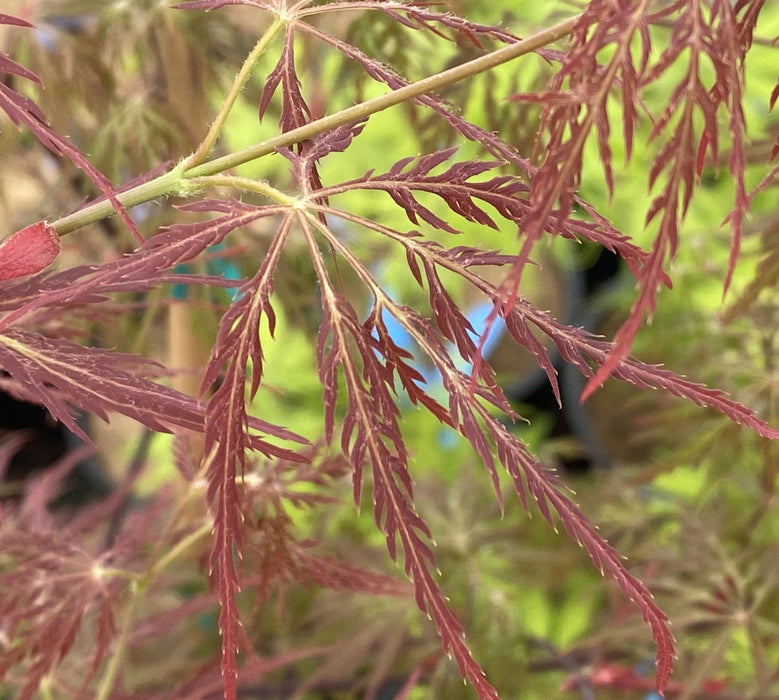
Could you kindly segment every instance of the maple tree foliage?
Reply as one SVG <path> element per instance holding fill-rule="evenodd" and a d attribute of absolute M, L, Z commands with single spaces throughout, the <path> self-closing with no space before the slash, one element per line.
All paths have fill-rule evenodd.
<path fill-rule="evenodd" d="M 724 139 L 729 139 L 727 168 L 735 184 L 726 290 L 735 269 L 750 203 L 776 176 L 776 167 L 749 193 L 745 175 L 744 69 L 763 0 L 670 2 L 590 0 L 582 12 L 527 40 L 426 3 L 379 0 L 291 4 L 258 0 L 194 0 L 163 11 L 193 16 L 239 5 L 255 10 L 268 23 L 202 143 L 190 153 L 117 189 L 70 139 L 56 133 L 17 79 L 36 84 L 39 77 L 6 54 L 0 54 L 0 72 L 15 79 L 0 83 L 0 109 L 51 151 L 84 171 L 102 197 L 59 219 L 29 224 L 0 245 L 0 358 L 5 392 L 40 405 L 87 443 L 91 441 L 78 416 L 122 414 L 150 432 L 172 434 L 180 493 L 165 491 L 141 512 L 133 512 L 132 479 L 109 498 L 73 516 L 65 528 L 46 506 L 75 462 L 67 459 L 3 507 L 0 529 L 0 676 L 26 698 L 50 682 L 61 696 L 85 697 L 93 683 L 99 697 L 123 697 L 121 662 L 127 647 L 206 608 L 212 595 L 193 596 L 179 611 L 140 621 L 140 597 L 163 596 L 167 566 L 208 542 L 207 573 L 219 612 L 221 693 L 235 699 L 243 682 L 320 650 L 289 652 L 262 666 L 242 625 L 241 589 L 255 590 L 261 605 L 277 582 L 291 581 L 414 600 L 435 626 L 443 649 L 481 699 L 500 697 L 466 642 L 464 628 L 439 584 L 432 532 L 415 500 L 415 473 L 401 418 L 408 401 L 469 442 L 504 508 L 503 471 L 520 503 L 574 540 L 642 615 L 656 644 L 656 689 L 668 688 L 675 650 L 668 619 L 646 588 L 572 500 L 562 480 L 507 425 L 519 418 L 482 351 L 490 326 L 500 322 L 542 369 L 559 404 L 562 398 L 553 352 L 588 378 L 586 397 L 610 377 L 643 388 L 657 389 L 722 414 L 769 440 L 779 438 L 779 431 L 723 392 L 630 356 L 638 328 L 655 311 L 658 288 L 671 283 L 667 268 L 680 246 L 680 230 L 707 158 L 716 162 Z M 197 396 L 173 387 L 164 362 L 134 352 L 93 346 L 80 321 L 102 308 L 123 310 L 119 298 L 137 298 L 174 285 L 227 292 Z M 535 306 L 523 293 L 523 273 L 538 242 L 548 237 L 596 243 L 619 256 L 638 283 L 633 308 L 611 342 Z M 318 329 L 312 341 L 322 400 L 324 436 L 301 436 L 256 406 L 266 389 L 266 355 L 279 329 L 277 292 L 285 258 L 302 247 L 311 263 L 319 299 Z M 514 144 L 468 119 L 435 91 L 533 51 L 549 64 L 552 78 L 543 90 L 506 95 L 514 104 L 542 104 L 535 145 Z M 616 97 L 628 162 L 641 119 L 651 121 L 650 143 L 658 143 L 646 187 L 656 190 L 645 213 L 654 237 L 647 252 L 579 194 L 587 145 L 594 140 L 609 193 L 614 190 L 612 119 Z M 326 504 L 329 484 L 349 473 L 357 504 L 369 489 L 374 519 L 392 559 L 400 563 L 411 584 L 327 555 L 298 533 L 290 510 Z M 322 164 L 352 152 L 375 114 L 400 103 L 413 110 L 429 110 L 455 139 L 479 147 L 479 155 L 462 158 L 449 146 L 426 154 L 393 154 L 394 165 L 340 181 L 324 176 Z M 414 81 L 327 28 L 322 17 L 367 12 L 438 41 L 467 42 L 479 57 L 433 76 L 436 86 Z M 311 98 L 299 57 L 309 43 L 333 52 L 390 92 L 327 115 Z M 263 128 L 277 115 L 278 133 L 232 154 L 216 137 L 258 59 L 275 51 L 256 105 Z M 132 247 L 113 259 L 48 269 L 60 252 L 59 236 L 72 235 L 114 212 L 131 233 Z M 417 309 L 397 299 L 364 251 L 366 238 L 406 264 L 407 277 L 428 297 Z M 293 173 L 288 184 L 232 174 L 234 167 L 275 154 L 285 159 Z M 141 234 L 130 207 L 176 196 L 176 210 L 168 224 Z M 500 251 L 455 243 L 462 225 L 518 232 Z M 485 329 L 475 328 L 454 291 L 461 283 L 494 305 Z M 682 73 L 660 114 L 648 114 L 642 92 L 673 71 Z M 354 196 L 391 200 L 409 227 L 349 207 Z M 241 279 L 229 279 L 206 266 L 233 237 L 242 268 Z M 77 666 L 81 687 L 58 679 L 58 666 Z M 263 256 L 246 255 L 244 244 L 263 231 Z M 77 653 L 88 626 L 95 627 L 92 654 Z M 653 26 L 671 28 L 659 54 L 653 45 Z M 0 13 L 0 23 L 24 32 L 31 23 Z M 435 368 L 443 391 L 433 391 L 420 367 Z M 198 677 L 205 685 L 217 682 L 213 664 Z M 16 442 L 0 456 L 3 469 Z"/>

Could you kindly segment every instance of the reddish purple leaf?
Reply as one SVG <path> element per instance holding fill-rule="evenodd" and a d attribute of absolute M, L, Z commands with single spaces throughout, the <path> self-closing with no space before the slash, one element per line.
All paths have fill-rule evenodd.
<path fill-rule="evenodd" d="M 0 13 L 0 24 L 19 26 L 29 28 L 33 28 L 31 27 L 35 26 L 24 20 L 4 13 Z"/>

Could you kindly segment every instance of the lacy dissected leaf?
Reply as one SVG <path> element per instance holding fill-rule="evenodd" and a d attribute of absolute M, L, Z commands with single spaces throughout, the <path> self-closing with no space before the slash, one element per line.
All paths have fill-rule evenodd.
<path fill-rule="evenodd" d="M 437 365 L 450 398 L 449 408 L 437 414 L 442 422 L 456 426 L 468 438 L 497 486 L 496 460 L 505 466 L 514 479 L 521 502 L 527 506 L 527 494 L 520 476 L 526 480 L 527 488 L 547 520 L 552 521 L 549 505 L 561 518 L 568 533 L 585 546 L 594 562 L 614 577 L 627 597 L 635 602 L 650 626 L 658 646 L 658 688 L 667 683 L 673 651 L 673 643 L 665 617 L 654 604 L 645 588 L 625 570 L 616 552 L 600 538 L 571 502 L 559 493 L 552 476 L 483 409 L 482 405 L 475 401 L 470 378 L 456 371 L 443 348 L 435 343 L 430 327 L 404 307 L 393 307 L 392 313 L 425 352 L 427 359 Z M 554 341 L 563 359 L 574 364 L 587 376 L 592 376 L 592 366 L 601 364 L 613 349 L 612 345 L 585 332 L 559 323 L 524 300 L 518 298 L 508 311 L 504 308 L 507 327 L 516 340 L 536 354 L 557 392 L 554 368 L 545 350 L 529 328 L 535 326 Z M 615 376 L 638 386 L 662 388 L 673 394 L 712 408 L 768 438 L 779 438 L 779 432 L 755 416 L 752 411 L 729 399 L 720 391 L 709 389 L 666 370 L 627 358 L 620 362 Z M 355 223 L 360 223 L 401 243 L 406 247 L 408 260 L 422 260 L 409 265 L 418 282 L 422 282 L 420 267 L 436 265 L 461 275 L 497 303 L 501 291 L 466 268 L 490 260 L 490 255 L 459 248 L 448 250 L 412 235 L 401 234 L 371 222 L 358 222 L 357 218 L 328 208 L 327 215 L 341 215 Z M 476 384 L 478 395 L 504 411 L 499 394 L 491 393 L 488 386 Z M 371 288 L 372 292 L 387 305 L 391 305 L 379 289 Z M 374 311 L 369 317 L 377 329 L 380 315 Z M 417 390 L 417 382 L 400 381 Z M 506 263 L 502 255 L 493 262 Z M 434 284 L 431 293 L 440 293 Z"/>
<path fill-rule="evenodd" d="M 282 132 L 290 131 L 304 125 L 310 121 L 311 111 L 303 95 L 295 63 L 294 49 L 296 32 L 294 23 L 287 23 L 285 30 L 284 45 L 277 64 L 267 79 L 260 99 L 259 112 L 261 120 L 277 88 L 281 86 L 282 97 L 281 112 L 279 123 Z M 316 158 L 311 158 L 305 171 L 307 182 L 306 189 L 311 190 L 319 189 L 322 183 L 316 167 Z M 306 154 L 309 144 L 303 143 L 295 145 L 297 153 Z"/>
<path fill-rule="evenodd" d="M 458 16 L 450 12 L 439 12 L 433 9 L 433 3 L 425 2 L 397 2 L 397 0 L 349 0 L 345 2 L 333 2 L 323 6 L 318 6 L 313 3 L 306 3 L 295 13 L 298 18 L 324 13 L 331 13 L 340 11 L 379 10 L 400 24 L 415 30 L 424 30 L 446 39 L 450 38 L 442 29 L 452 30 L 455 36 L 464 36 L 477 48 L 483 48 L 480 39 L 488 38 L 508 43 L 518 40 L 516 36 L 499 27 L 480 24 Z"/>
<path fill-rule="evenodd" d="M 408 468 L 408 457 L 398 424 L 399 410 L 394 397 L 394 374 L 392 368 L 382 363 L 376 352 L 377 342 L 370 326 L 361 323 L 352 305 L 336 291 L 328 275 L 311 226 L 319 226 L 321 231 L 327 230 L 318 220 L 304 220 L 303 224 L 322 290 L 323 319 L 317 339 L 317 354 L 319 373 L 324 392 L 326 434 L 329 440 L 334 431 L 334 414 L 338 396 L 338 375 L 342 374 L 348 402 L 341 426 L 341 450 L 352 466 L 354 496 L 359 500 L 363 466 L 370 465 L 373 475 L 374 516 L 378 527 L 385 533 L 388 551 L 394 560 L 398 556 L 397 545 L 399 540 L 403 555 L 405 571 L 414 584 L 417 605 L 435 621 L 445 651 L 453 655 L 463 677 L 471 682 L 483 698 L 498 698 L 495 689 L 485 680 L 483 672 L 465 644 L 462 627 L 446 604 L 446 599 L 430 571 L 436 567 L 428 541 L 431 533 L 414 509 L 412 483 Z"/>
<path fill-rule="evenodd" d="M 267 77 L 260 100 L 259 113 L 260 119 L 264 115 L 271 99 L 280 85 L 282 93 L 282 104 L 279 125 L 283 131 L 290 131 L 307 123 L 311 116 L 310 109 L 303 96 L 295 64 L 294 46 L 295 34 L 293 25 L 287 25 L 283 48 L 278 61 L 272 72 Z"/>
<path fill-rule="evenodd" d="M 494 134 L 463 119 L 441 99 L 430 93 L 413 98 L 416 103 L 432 109 L 463 137 L 476 142 L 491 155 L 512 163 L 529 175 L 535 175 L 537 170 L 511 146 L 507 144 Z M 642 265 L 643 254 L 586 202 L 582 200 L 573 193 L 570 198 L 594 219 L 595 225 L 590 225 L 578 223 L 574 225 L 584 237 L 599 243 L 610 250 L 618 250 L 632 272 L 638 275 Z M 407 81 L 393 70 L 367 55 L 356 47 L 333 37 L 311 25 L 299 21 L 295 24 L 300 30 L 308 33 L 335 48 L 349 58 L 359 63 L 371 78 L 386 85 L 392 89 L 398 89 L 407 85 Z M 517 291 L 521 271 L 528 258 L 534 239 L 527 238 L 499 303 L 510 304 Z M 543 231 L 560 232 L 561 225 L 569 224 L 569 212 L 563 209 L 553 211 L 551 207 L 544 217 L 539 233 Z M 660 278 L 667 284 L 668 279 L 661 267 Z M 493 323 L 497 315 L 497 309 L 489 323 Z M 531 199 L 531 210 L 534 204 Z"/>
<path fill-rule="evenodd" d="M 21 77 L 41 85 L 40 78 L 34 73 L 12 59 L 6 53 L 0 53 L 0 71 Z M 29 28 L 33 28 L 33 25 L 26 21 L 21 19 L 4 13 L 0 13 L 0 24 Z"/>
<path fill-rule="evenodd" d="M 199 9 L 207 11 L 211 11 L 228 6 L 243 5 L 256 7 L 271 12 L 277 11 L 279 7 L 277 2 L 266 2 L 262 0 L 190 0 L 173 6 L 174 9 Z"/>
<path fill-rule="evenodd" d="M 380 343 L 371 343 L 371 338 L 382 338 L 382 311 L 375 308 L 361 326 L 351 305 L 333 290 L 323 268 L 319 270 L 326 318 L 320 329 L 317 352 L 330 422 L 338 391 L 338 370 L 342 372 L 349 400 L 341 436 L 342 447 L 355 468 L 355 497 L 359 495 L 363 462 L 372 465 L 376 522 L 386 534 L 389 552 L 396 557 L 396 539 L 400 539 L 407 572 L 415 584 L 418 605 L 435 619 L 445 650 L 452 650 L 463 674 L 473 681 L 472 658 L 460 647 L 462 630 L 449 619 L 449 610 L 441 607 L 426 571 L 433 564 L 432 554 L 421 536 L 429 537 L 428 530 L 410 505 L 413 497 L 404 446 L 397 424 L 397 408 L 392 396 L 396 371 L 400 375 L 397 350 L 390 345 L 386 352 Z M 458 429 L 468 439 L 490 475 L 499 498 L 497 462 L 512 476 L 519 499 L 526 508 L 531 497 L 546 520 L 554 527 L 556 512 L 567 533 L 584 547 L 598 568 L 612 576 L 628 599 L 634 602 L 651 628 L 658 650 L 657 687 L 667 684 L 673 656 L 673 639 L 664 616 L 644 586 L 626 570 L 617 552 L 601 538 L 571 501 L 561 494 L 556 480 L 488 410 L 483 400 L 509 415 L 511 409 L 485 369 L 476 380 L 458 370 L 438 336 L 426 321 L 407 308 L 396 305 L 363 270 L 361 277 L 380 304 L 400 322 L 440 373 L 449 398 L 448 409 L 436 404 L 439 420 Z M 486 257 L 458 247 L 453 253 L 416 237 L 392 232 L 421 262 L 414 274 L 421 281 L 420 268 L 425 269 L 432 296 L 442 299 L 436 316 L 447 316 L 450 302 L 430 271 L 437 265 L 458 273 L 497 300 L 500 291 L 467 269 Z M 518 304 L 506 315 L 519 342 L 531 337 L 524 314 L 535 313 L 534 322 L 548 321 L 543 330 L 554 335 L 560 344 L 563 331 L 583 340 L 582 333 L 557 324 L 530 305 Z M 675 381 L 678 393 L 716 405 L 721 397 L 707 396 L 682 381 Z M 327 240 L 352 266 L 357 263 L 333 234 Z M 644 366 L 625 370 L 625 379 L 636 382 L 643 371 L 645 380 L 651 373 Z M 679 379 L 659 372 L 653 378 L 663 385 Z M 570 346 L 559 347 L 565 359 L 571 360 Z M 412 376 L 402 383 L 418 388 L 418 379 Z M 447 326 L 439 323 L 439 330 L 443 335 Z M 379 362 L 383 352 L 387 362 Z"/>
<path fill-rule="evenodd" d="M 360 178 L 325 187 L 320 190 L 323 199 L 352 190 L 377 190 L 387 192 L 399 206 L 403 208 L 411 222 L 418 225 L 420 220 L 435 228 L 451 233 L 457 232 L 450 222 L 443 219 L 417 200 L 415 193 L 426 192 L 434 194 L 441 198 L 453 213 L 469 221 L 498 229 L 498 224 L 483 205 L 487 204 L 499 215 L 522 230 L 530 213 L 529 187 L 514 175 L 497 175 L 488 180 L 472 179 L 503 166 L 503 161 L 457 161 L 438 174 L 430 174 L 433 170 L 450 160 L 458 149 L 452 148 L 417 158 L 405 158 L 399 161 L 386 173 L 376 174 L 372 170 Z M 636 274 L 648 258 L 647 254 L 623 235 L 610 228 L 604 228 L 601 222 L 588 222 L 560 216 L 556 210 L 551 217 L 548 232 L 572 240 L 588 240 L 597 243 L 618 254 Z"/>
<path fill-rule="evenodd" d="M 396 377 L 414 399 L 431 410 L 445 424 L 456 427 L 470 442 L 492 479 L 498 495 L 497 462 L 503 465 L 513 477 L 520 501 L 527 507 L 529 494 L 551 525 L 556 511 L 568 534 L 585 547 L 596 565 L 615 579 L 626 596 L 636 604 L 652 630 L 658 649 L 658 688 L 668 683 L 674 644 L 665 617 L 642 584 L 625 569 L 617 553 L 597 533 L 569 499 L 561 494 L 555 480 L 486 408 L 485 401 L 509 416 L 511 410 L 484 362 L 473 378 L 458 370 L 439 336 L 452 342 L 467 360 L 475 356 L 474 342 L 468 337 L 467 324 L 439 281 L 437 268 L 457 273 L 495 303 L 513 337 L 535 354 L 559 397 L 554 368 L 547 351 L 531 331 L 532 326 L 552 339 L 564 360 L 575 364 L 588 378 L 613 350 L 613 345 L 581 330 L 563 325 L 517 296 L 511 305 L 502 304 L 502 290 L 468 268 L 482 264 L 512 264 L 514 257 L 460 247 L 448 249 L 414 234 L 403 233 L 323 204 L 320 212 L 363 226 L 404 246 L 410 271 L 419 284 L 427 284 L 437 329 L 413 311 L 394 302 L 354 256 L 341 239 L 315 218 L 310 221 L 361 279 L 377 302 L 362 325 L 350 303 L 335 291 L 322 268 L 319 272 L 325 316 L 318 338 L 319 372 L 325 395 L 328 435 L 332 434 L 340 371 L 348 394 L 348 406 L 341 435 L 342 447 L 355 468 L 355 496 L 359 495 L 363 462 L 373 468 L 377 524 L 386 532 L 389 552 L 395 557 L 396 538 L 400 539 L 407 562 L 410 552 L 426 543 L 419 536 L 427 532 L 409 504 L 413 496 L 407 469 L 405 447 L 398 431 L 393 393 Z M 640 387 L 657 387 L 715 410 L 769 438 L 779 438 L 779 432 L 719 391 L 709 389 L 662 368 L 623 358 L 613 374 Z M 440 374 L 449 398 L 448 407 L 419 400 L 423 381 L 407 361 L 408 353 L 390 341 L 383 319 L 385 313 L 391 314 Z M 418 600 L 436 620 L 445 645 L 456 643 L 444 610 L 431 611 L 427 596 L 432 594 L 419 584 L 421 573 L 409 573 L 416 584 Z M 469 670 L 468 656 L 461 657 L 461 673 Z M 426 558 L 419 553 L 412 566 Z"/>
<path fill-rule="evenodd" d="M 180 430 L 204 432 L 206 406 L 182 393 L 146 378 L 143 374 L 159 374 L 161 367 L 142 357 L 78 345 L 68 340 L 49 338 L 25 330 L 11 329 L 0 334 L 0 365 L 14 378 L 22 382 L 49 411 L 52 415 L 85 441 L 89 439 L 75 421 L 70 406 L 92 413 L 107 421 L 111 412 L 123 414 L 154 430 L 169 432 Z M 249 422 L 251 427 L 282 440 L 303 441 L 298 435 L 253 417 Z M 247 445 L 268 455 L 283 456 L 294 460 L 294 453 L 277 447 L 257 436 L 252 436 Z"/>
<path fill-rule="evenodd" d="M 465 374 L 449 372 L 442 368 L 443 381 L 450 397 L 450 413 L 462 435 L 469 440 L 489 471 L 494 472 L 496 460 L 503 466 L 511 477 L 522 505 L 527 510 L 530 496 L 547 523 L 556 530 L 555 513 L 568 535 L 583 547 L 602 574 L 608 574 L 617 584 L 627 599 L 635 605 L 649 626 L 657 648 L 656 661 L 657 665 L 656 688 L 661 691 L 667 685 L 675 656 L 673 636 L 670 632 L 668 618 L 654 602 L 651 594 L 642 583 L 627 570 L 619 553 L 600 536 L 595 528 L 572 501 L 561 493 L 563 486 L 558 483 L 556 476 L 535 459 L 521 442 L 493 415 L 472 396 L 470 378 Z"/>
<path fill-rule="evenodd" d="M 257 219 L 279 213 L 280 206 L 252 207 L 236 201 L 207 200 L 185 207 L 193 211 L 215 211 L 224 214 L 211 220 L 188 224 L 176 224 L 149 239 L 137 250 L 117 260 L 93 266 L 77 266 L 48 277 L 40 276 L 14 284 L 2 284 L 3 297 L 0 301 L 0 311 L 8 311 L 0 320 L 0 330 L 15 324 L 23 317 L 40 308 L 93 303 L 103 300 L 105 294 L 126 291 L 146 291 L 161 284 L 186 283 L 233 286 L 236 282 L 207 276 L 177 274 L 167 276 L 163 273 L 174 268 L 181 263 L 191 260 L 211 246 L 220 243 L 228 233 Z"/>
<path fill-rule="evenodd" d="M 651 48 L 646 18 L 651 0 L 609 3 L 597 0 L 589 3 L 572 33 L 573 45 L 552 79 L 548 90 L 539 94 L 516 95 L 513 99 L 538 101 L 545 104 L 537 137 L 544 154 L 540 167 L 533 172 L 530 213 L 525 222 L 524 239 L 517 264 L 504 291 L 504 303 L 510 304 L 519 289 L 521 270 L 532 248 L 545 231 L 556 207 L 566 217 L 574 205 L 581 175 L 583 149 L 591 132 L 595 130 L 608 192 L 614 190 L 609 142 L 610 132 L 607 104 L 612 90 L 618 86 L 622 94 L 622 128 L 625 136 L 626 158 L 630 157 L 637 115 L 635 104 Z M 648 280 L 643 266 L 637 276 L 646 290 L 652 281 L 652 299 L 656 291 L 658 275 Z M 640 42 L 640 64 L 636 66 L 631 48 L 636 35 Z M 597 57 L 605 46 L 611 47 L 608 63 L 601 66 Z M 640 306 L 637 314 L 642 321 L 646 306 Z M 659 281 L 667 281 L 663 273 Z"/>
<path fill-rule="evenodd" d="M 481 671 L 463 643 L 461 626 L 451 615 L 428 571 L 434 564 L 433 555 L 422 536 L 429 538 L 427 527 L 412 508 L 413 497 L 405 447 L 397 424 L 397 407 L 393 397 L 394 376 L 391 365 L 378 362 L 375 344 L 369 342 L 381 314 L 374 311 L 367 327 L 360 325 L 351 306 L 321 277 L 325 315 L 318 339 L 318 356 L 326 406 L 333 407 L 337 398 L 337 371 L 342 371 L 349 400 L 340 441 L 354 468 L 355 497 L 359 496 L 363 463 L 372 465 L 376 524 L 386 533 L 388 551 L 396 557 L 396 539 L 400 540 L 407 574 L 414 581 L 418 606 L 430 614 L 438 628 L 445 651 L 452 652 L 463 675 L 474 683 L 480 692 L 491 698 L 491 686 L 482 686 Z M 457 370 L 443 345 L 422 319 L 394 304 L 378 289 L 372 289 L 376 296 L 403 325 L 441 373 L 450 402 L 442 421 L 454 426 L 469 440 L 492 479 L 499 495 L 496 459 L 509 471 L 524 507 L 528 506 L 528 491 L 547 521 L 554 525 L 552 509 L 557 512 L 568 534 L 584 546 L 597 566 L 611 575 L 629 599 L 634 601 L 650 626 L 658 648 L 658 687 L 662 688 L 668 680 L 674 644 L 664 616 L 641 583 L 625 570 L 619 556 L 595 531 L 576 507 L 557 490 L 555 479 L 487 409 L 482 398 L 507 413 L 512 410 L 488 374 L 482 374 L 473 391 L 473 378 Z"/>
<path fill-rule="evenodd" d="M 94 621 L 98 631 L 97 641 L 94 645 L 91 663 L 83 669 L 85 684 L 108 653 L 114 632 L 112 600 L 117 594 L 117 587 L 94 576 L 95 558 L 72 541 L 67 532 L 55 530 L 40 532 L 27 531 L 4 524 L 0 531 L 0 570 L 3 576 L 3 585 L 0 589 L 0 617 L 3 621 L 3 630 L 11 644 L 5 644 L 0 661 L 0 679 L 4 678 L 11 668 L 18 666 L 25 668 L 26 680 L 15 697 L 25 700 L 35 697 L 42 679 L 70 652 L 82 627 L 88 621 Z"/>
<path fill-rule="evenodd" d="M 213 384 L 219 376 L 220 384 L 209 401 L 205 432 L 205 449 L 209 500 L 215 510 L 210 569 L 215 581 L 220 604 L 219 630 L 222 635 L 222 670 L 225 680 L 225 697 L 235 697 L 238 672 L 236 662 L 240 622 L 235 598 L 240 587 L 233 557 L 240 554 L 240 498 L 235 476 L 245 470 L 246 450 L 252 448 L 251 424 L 247 414 L 246 383 L 251 376 L 250 398 L 254 397 L 260 385 L 263 369 L 263 358 L 259 335 L 262 318 L 266 318 L 270 332 L 274 333 L 276 318 L 270 300 L 274 274 L 291 226 L 291 219 L 286 216 L 255 276 L 240 288 L 238 297 L 221 321 L 217 340 L 204 375 L 203 387 Z M 287 452 L 288 459 L 301 460 L 303 456 Z M 290 438 L 303 442 L 302 438 L 288 434 Z"/>
<path fill-rule="evenodd" d="M 158 523 L 169 501 L 163 494 L 151 499 L 127 518 L 112 545 L 107 550 L 98 536 L 96 549 L 94 534 L 113 526 L 117 499 L 125 498 L 121 492 L 68 516 L 45 510 L 45 505 L 35 503 L 34 485 L 19 503 L 8 504 L 0 530 L 0 569 L 4 583 L 0 590 L 0 615 L 8 641 L 0 658 L 0 680 L 11 668 L 24 671 L 7 677 L 8 686 L 18 688 L 18 698 L 37 698 L 43 678 L 48 674 L 57 677 L 57 669 L 65 660 L 77 673 L 72 697 L 93 697 L 95 692 L 88 692 L 90 682 L 113 651 L 116 634 L 114 615 L 127 588 L 127 581 L 110 573 L 121 568 L 130 573 L 148 553 L 148 530 L 151 523 Z M 83 449 L 65 456 L 56 468 L 83 457 Z M 89 646 L 80 643 L 82 636 Z"/>
<path fill-rule="evenodd" d="M 600 367 L 614 353 L 614 343 L 601 339 L 584 330 L 561 323 L 523 298 L 518 296 L 510 306 L 501 305 L 502 290 L 467 268 L 474 264 L 484 264 L 485 257 L 475 257 L 459 248 L 449 249 L 383 227 L 382 233 L 402 244 L 407 251 L 407 258 L 418 257 L 457 274 L 480 290 L 495 303 L 506 323 L 508 330 L 517 341 L 536 356 L 539 365 L 543 367 L 559 401 L 560 399 L 554 369 L 546 349 L 537 340 L 531 330 L 533 326 L 554 342 L 564 360 L 574 365 L 587 377 L 594 376 L 593 366 Z M 690 400 L 698 405 L 709 407 L 748 427 L 764 437 L 775 439 L 779 437 L 779 431 L 757 417 L 754 411 L 728 398 L 724 392 L 706 387 L 661 367 L 644 363 L 629 357 L 619 361 L 613 375 L 640 388 L 662 388 L 677 396 Z"/>
<path fill-rule="evenodd" d="M 579 182 L 584 144 L 594 130 L 609 192 L 613 189 L 607 103 L 613 89 L 620 89 L 626 157 L 630 158 L 637 115 L 636 106 L 642 88 L 653 83 L 684 59 L 686 73 L 671 91 L 665 109 L 654 121 L 650 140 L 672 129 L 656 156 L 647 181 L 650 188 L 664 172 L 664 187 L 649 205 L 647 223 L 659 216 L 658 230 L 648 262 L 639 273 L 640 291 L 628 318 L 617 333 L 612 356 L 597 370 L 584 391 L 585 397 L 606 379 L 627 354 L 644 319 L 654 312 L 658 287 L 666 282 L 664 266 L 676 253 L 680 223 L 686 212 L 707 150 L 716 161 L 719 136 L 717 111 L 723 106 L 727 112 L 733 145 L 728 165 L 736 185 L 735 208 L 732 216 L 733 244 L 725 288 L 729 285 L 741 237 L 741 222 L 748 203 L 744 182 L 743 58 L 749 47 L 762 0 L 744 2 L 734 6 L 725 0 L 705 6 L 703 2 L 676 3 L 653 15 L 650 1 L 590 2 L 573 32 L 573 45 L 545 93 L 519 95 L 514 98 L 545 102 L 538 139 L 543 134 L 544 160 L 532 178 L 531 215 L 527 220 L 520 263 L 506 297 L 510 298 L 517 291 L 522 261 L 544 230 L 556 202 L 565 214 L 571 209 Z M 668 46 L 651 67 L 649 26 L 654 21 L 668 21 L 669 14 L 677 14 Z M 714 81 L 708 87 L 701 71 L 705 58 L 714 68 Z M 630 48 L 638 36 L 638 66 Z M 602 65 L 598 59 L 607 45 L 609 60 Z"/>

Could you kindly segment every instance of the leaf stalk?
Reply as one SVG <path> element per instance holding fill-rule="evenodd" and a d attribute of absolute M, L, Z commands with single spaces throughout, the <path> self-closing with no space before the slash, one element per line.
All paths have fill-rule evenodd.
<path fill-rule="evenodd" d="M 116 643 L 108 662 L 95 697 L 98 700 L 106 700 L 111 697 L 118 673 L 124 660 L 130 632 L 137 607 L 156 577 L 188 548 L 211 532 L 211 524 L 207 523 L 188 535 L 173 547 L 142 576 L 131 580 L 130 589 L 130 599 L 125 609 L 125 613 Z M 125 577 L 128 572 L 121 572 Z M 104 573 L 111 571 L 107 569 Z"/>
<path fill-rule="evenodd" d="M 244 62 L 235 78 L 232 86 L 216 118 L 210 127 L 208 132 L 195 152 L 185 161 L 185 167 L 192 167 L 198 165 L 204 161 L 213 148 L 223 128 L 229 114 L 245 85 L 253 68 L 270 43 L 284 26 L 285 22 L 280 17 L 276 17 L 271 25 L 258 41 Z"/>

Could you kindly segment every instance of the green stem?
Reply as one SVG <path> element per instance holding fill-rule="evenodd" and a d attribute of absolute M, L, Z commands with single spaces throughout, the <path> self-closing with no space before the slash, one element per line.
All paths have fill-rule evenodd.
<path fill-rule="evenodd" d="M 111 697 L 118 673 L 124 661 L 130 633 L 134 619 L 136 609 L 153 581 L 166 567 L 187 549 L 211 532 L 212 524 L 208 522 L 180 541 L 149 569 L 142 577 L 132 580 L 131 584 L 130 599 L 124 611 L 125 612 L 120 631 L 102 677 L 95 699 L 100 700 L 107 700 Z M 112 570 L 107 570 L 103 573 L 117 574 Z M 123 576 L 127 576 L 127 572 L 119 572 Z"/>
<path fill-rule="evenodd" d="M 117 199 L 128 208 L 174 193 L 181 193 L 183 182 L 185 178 L 183 164 L 179 164 L 170 171 L 117 195 Z M 113 205 L 108 200 L 102 199 L 82 209 L 60 219 L 51 224 L 60 237 L 86 225 L 110 216 L 114 212 Z"/>
<path fill-rule="evenodd" d="M 114 648 L 111 653 L 99 687 L 94 700 L 107 700 L 111 696 L 120 667 L 123 662 L 136 607 L 143 596 L 143 587 L 136 582 L 133 582 L 131 598 L 126 608 L 123 622 Z"/>
<path fill-rule="evenodd" d="M 536 50 L 569 34 L 582 15 L 576 15 L 524 40 L 511 44 L 452 68 L 316 120 L 239 151 L 209 161 L 188 171 L 187 177 L 196 177 L 218 173 L 274 152 L 279 148 L 304 141 L 349 123 L 360 121 L 376 113 L 494 68 L 513 59 Z"/>
<path fill-rule="evenodd" d="M 205 137 L 196 151 L 185 161 L 185 167 L 194 166 L 203 162 L 214 146 L 227 118 L 229 113 L 244 87 L 258 59 L 265 51 L 272 40 L 285 24 L 281 17 L 276 17 L 270 27 L 259 40 L 244 62 L 236 77 L 224 103 Z"/>
<path fill-rule="evenodd" d="M 258 180 L 237 176 L 216 174 L 214 175 L 192 178 L 191 182 L 196 185 L 206 187 L 227 187 L 255 193 L 259 194 L 280 204 L 291 207 L 294 206 L 298 199 L 290 196 L 275 188 L 265 181 Z"/>
<path fill-rule="evenodd" d="M 186 158 L 167 173 L 118 195 L 119 201 L 127 208 L 168 195 L 185 196 L 191 194 L 194 188 L 190 180 L 220 173 L 274 152 L 278 149 L 307 140 L 346 124 L 364 120 L 373 114 L 481 73 L 536 50 L 569 34 L 582 15 L 576 15 L 521 41 L 506 46 L 455 67 L 308 123 L 242 150 L 204 162 L 200 162 L 223 125 L 224 117 L 240 91 L 252 65 L 250 58 L 258 56 L 278 30 L 276 21 L 258 43 L 238 75 L 225 104 L 206 138 L 195 153 Z M 50 224 L 61 236 L 111 215 L 114 207 L 106 200 L 101 200 Z"/>
<path fill-rule="evenodd" d="M 161 573 L 168 565 L 178 557 L 187 549 L 195 544 L 201 539 L 209 535 L 213 527 L 213 523 L 209 521 L 180 541 L 152 566 L 147 575 L 147 579 L 151 580 Z"/>
<path fill-rule="evenodd" d="M 42 700 L 55 700 L 52 692 L 51 683 L 48 676 L 45 676 L 41 681 L 39 686 L 38 691 Z"/>

